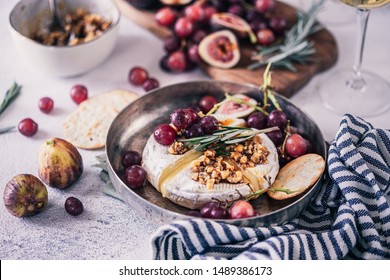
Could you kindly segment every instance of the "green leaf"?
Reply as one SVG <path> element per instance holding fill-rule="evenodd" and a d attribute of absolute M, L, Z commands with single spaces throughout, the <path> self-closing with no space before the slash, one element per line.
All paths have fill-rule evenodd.
<path fill-rule="evenodd" d="M 7 109 L 20 93 L 22 87 L 15 82 L 14 83 L 9 90 L 8 89 L 2 102 L 0 106 L 0 115 Z"/>

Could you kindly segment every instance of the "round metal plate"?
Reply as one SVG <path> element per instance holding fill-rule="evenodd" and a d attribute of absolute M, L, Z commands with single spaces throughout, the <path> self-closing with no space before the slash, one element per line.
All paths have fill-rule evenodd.
<path fill-rule="evenodd" d="M 108 134 L 106 146 L 109 174 L 116 191 L 123 197 L 126 202 L 148 220 L 157 224 L 168 223 L 176 219 L 191 218 L 184 214 L 189 210 L 177 205 L 165 198 L 152 186 L 147 182 L 144 187 L 134 190 L 127 187 L 123 181 L 123 168 L 120 161 L 123 152 L 129 150 L 136 150 L 142 154 L 143 149 L 147 140 L 159 124 L 168 123 L 170 114 L 174 109 L 186 107 L 198 101 L 202 95 L 213 95 L 219 100 L 223 99 L 225 93 L 234 94 L 246 94 L 258 100 L 262 100 L 262 96 L 256 86 L 218 81 L 200 81 L 177 84 L 158 89 L 138 99 L 123 110 L 112 123 Z M 231 220 L 224 220 L 224 222 L 243 226 L 265 226 L 282 224 L 298 216 L 315 195 L 321 187 L 324 176 L 322 176 L 311 189 L 297 197 L 282 201 L 274 201 L 266 195 L 262 195 L 258 199 L 251 201 L 258 215 L 252 218 Z M 326 160 L 327 156 L 326 144 L 320 130 L 314 121 L 289 101 L 281 96 L 276 97 L 293 125 L 311 142 L 314 152 L 320 155 Z"/>

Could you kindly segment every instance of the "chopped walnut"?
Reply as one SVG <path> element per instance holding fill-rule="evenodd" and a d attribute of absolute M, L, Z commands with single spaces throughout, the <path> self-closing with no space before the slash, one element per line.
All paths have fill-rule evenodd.
<path fill-rule="evenodd" d="M 188 151 L 188 147 L 183 143 L 178 141 L 174 141 L 170 146 L 168 150 L 170 154 L 177 155 L 181 155 L 187 152 Z"/>
<path fill-rule="evenodd" d="M 192 179 L 206 186 L 207 189 L 212 189 L 214 185 L 219 183 L 223 180 L 234 183 L 243 182 L 243 176 L 241 172 L 236 170 L 234 166 L 223 160 L 223 157 L 220 156 L 216 157 L 216 152 L 213 150 L 206 150 L 202 156 L 197 160 L 194 161 L 191 166 L 192 175 Z"/>
<path fill-rule="evenodd" d="M 267 158 L 269 154 L 268 149 L 262 145 L 262 142 L 260 137 L 257 136 L 247 141 L 243 144 L 236 144 L 227 146 L 225 149 L 231 156 L 229 157 L 239 164 L 240 167 L 244 168 L 253 167 L 257 164 L 263 164 L 267 162 Z"/>
<path fill-rule="evenodd" d="M 104 20 L 102 16 L 88 12 L 84 9 L 78 9 L 74 12 L 68 14 L 63 17 L 64 26 L 64 30 L 52 30 L 54 31 L 44 30 L 38 31 L 33 37 L 34 40 L 45 45 L 52 46 L 72 46 L 90 41 L 101 35 L 105 31 L 111 27 L 112 21 Z"/>

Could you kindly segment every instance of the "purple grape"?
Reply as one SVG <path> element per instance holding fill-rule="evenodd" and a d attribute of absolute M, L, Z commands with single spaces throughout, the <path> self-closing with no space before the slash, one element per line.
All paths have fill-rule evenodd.
<path fill-rule="evenodd" d="M 195 122 L 197 115 L 192 109 L 176 109 L 171 115 L 171 123 L 176 127 L 180 129 L 185 129 Z"/>
<path fill-rule="evenodd" d="M 163 56 L 160 60 L 160 61 L 159 65 L 161 69 L 165 72 L 172 72 L 172 70 L 168 67 L 167 62 L 169 58 L 169 55 L 167 55 Z"/>
<path fill-rule="evenodd" d="M 181 44 L 181 41 L 179 37 L 174 35 L 173 35 L 166 37 L 164 40 L 164 48 L 168 53 L 172 53 L 176 51 L 180 48 Z"/>
<path fill-rule="evenodd" d="M 190 138 L 199 137 L 204 135 L 204 132 L 200 124 L 192 124 L 190 127 L 185 130 L 184 134 L 186 138 Z"/>
<path fill-rule="evenodd" d="M 267 134 L 267 135 L 270 139 L 275 145 L 276 146 L 278 146 L 282 144 L 284 140 L 284 138 L 283 133 L 279 130 L 275 130 L 277 131 L 272 131 L 268 133 Z"/>
<path fill-rule="evenodd" d="M 200 213 L 200 212 L 193 210 L 189 211 L 186 213 L 186 215 L 196 217 L 202 217 Z"/>
<path fill-rule="evenodd" d="M 198 52 L 198 45 L 193 45 L 188 49 L 188 53 L 187 54 L 190 61 L 196 64 L 203 62 Z"/>
<path fill-rule="evenodd" d="M 281 111 L 277 110 L 272 110 L 268 117 L 267 124 L 268 127 L 274 127 L 276 126 L 283 130 L 287 123 L 287 117 L 285 113 Z"/>
<path fill-rule="evenodd" d="M 148 79 L 144 82 L 142 86 L 143 86 L 144 90 L 147 92 L 153 90 L 157 88 L 159 88 L 160 85 L 157 79 L 153 78 L 150 78 Z"/>
<path fill-rule="evenodd" d="M 125 168 L 127 168 L 134 165 L 140 165 L 141 163 L 141 156 L 138 152 L 134 151 L 128 151 L 124 153 L 121 159 L 122 166 Z"/>
<path fill-rule="evenodd" d="M 83 206 L 82 202 L 78 199 L 74 197 L 68 197 L 65 202 L 65 208 L 66 212 L 73 216 L 75 216 L 80 215 L 83 211 Z"/>
<path fill-rule="evenodd" d="M 250 24 L 251 29 L 255 32 L 261 30 L 266 29 L 267 27 L 266 23 L 262 21 L 252 21 Z"/>
<path fill-rule="evenodd" d="M 193 111 L 198 112 L 202 111 L 200 107 L 195 103 L 191 104 L 187 107 L 190 109 L 195 110 Z"/>
<path fill-rule="evenodd" d="M 142 186 L 146 178 L 146 173 L 144 169 L 141 166 L 137 165 L 133 165 L 126 169 L 124 175 L 125 181 L 128 187 L 133 188 L 138 188 Z"/>
<path fill-rule="evenodd" d="M 278 34 L 282 34 L 286 29 L 287 24 L 286 19 L 282 17 L 275 16 L 273 17 L 272 17 L 269 23 L 270 28 L 276 33 Z"/>
<path fill-rule="evenodd" d="M 254 10 L 250 10 L 247 12 L 246 19 L 247 21 L 251 23 L 251 22 L 256 21 L 263 21 L 263 16 L 258 12 Z"/>
<path fill-rule="evenodd" d="M 265 115 L 261 112 L 253 112 L 248 118 L 247 123 L 248 127 L 253 128 L 259 129 L 263 129 L 267 127 L 267 116 Z"/>
<path fill-rule="evenodd" d="M 229 211 L 225 208 L 219 206 L 212 208 L 210 214 L 210 218 L 215 219 L 228 219 L 230 215 L 229 216 Z"/>
<path fill-rule="evenodd" d="M 243 18 L 245 15 L 245 10 L 242 6 L 238 4 L 235 4 L 231 6 L 228 9 L 228 13 L 231 13 L 239 17 Z"/>
<path fill-rule="evenodd" d="M 202 29 L 199 29 L 195 31 L 191 38 L 192 40 L 195 44 L 199 44 L 207 35 L 206 31 Z"/>
<path fill-rule="evenodd" d="M 210 134 L 213 132 L 218 129 L 219 123 L 217 119 L 215 117 L 211 116 L 206 116 L 202 118 L 200 122 L 201 127 L 202 127 L 205 134 Z"/>
<path fill-rule="evenodd" d="M 205 218 L 211 218 L 211 213 L 214 208 L 219 207 L 217 203 L 215 202 L 208 202 L 201 207 L 200 212 L 201 216 Z"/>

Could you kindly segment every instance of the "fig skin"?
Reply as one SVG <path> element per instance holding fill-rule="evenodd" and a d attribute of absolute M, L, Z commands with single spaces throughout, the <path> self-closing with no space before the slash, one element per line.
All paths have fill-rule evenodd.
<path fill-rule="evenodd" d="M 83 163 L 81 155 L 73 145 L 67 141 L 59 138 L 52 138 L 45 141 L 42 145 L 40 149 L 38 161 L 38 174 L 42 181 L 51 187 L 61 189 L 67 188 L 75 182 L 81 175 L 83 171 Z"/>
<path fill-rule="evenodd" d="M 7 184 L 4 190 L 3 199 L 5 206 L 9 213 L 16 217 L 26 217 L 35 215 L 41 212 L 46 208 L 48 201 L 48 193 L 46 187 L 38 178 L 33 175 L 29 174 L 19 174 L 12 178 Z"/>

